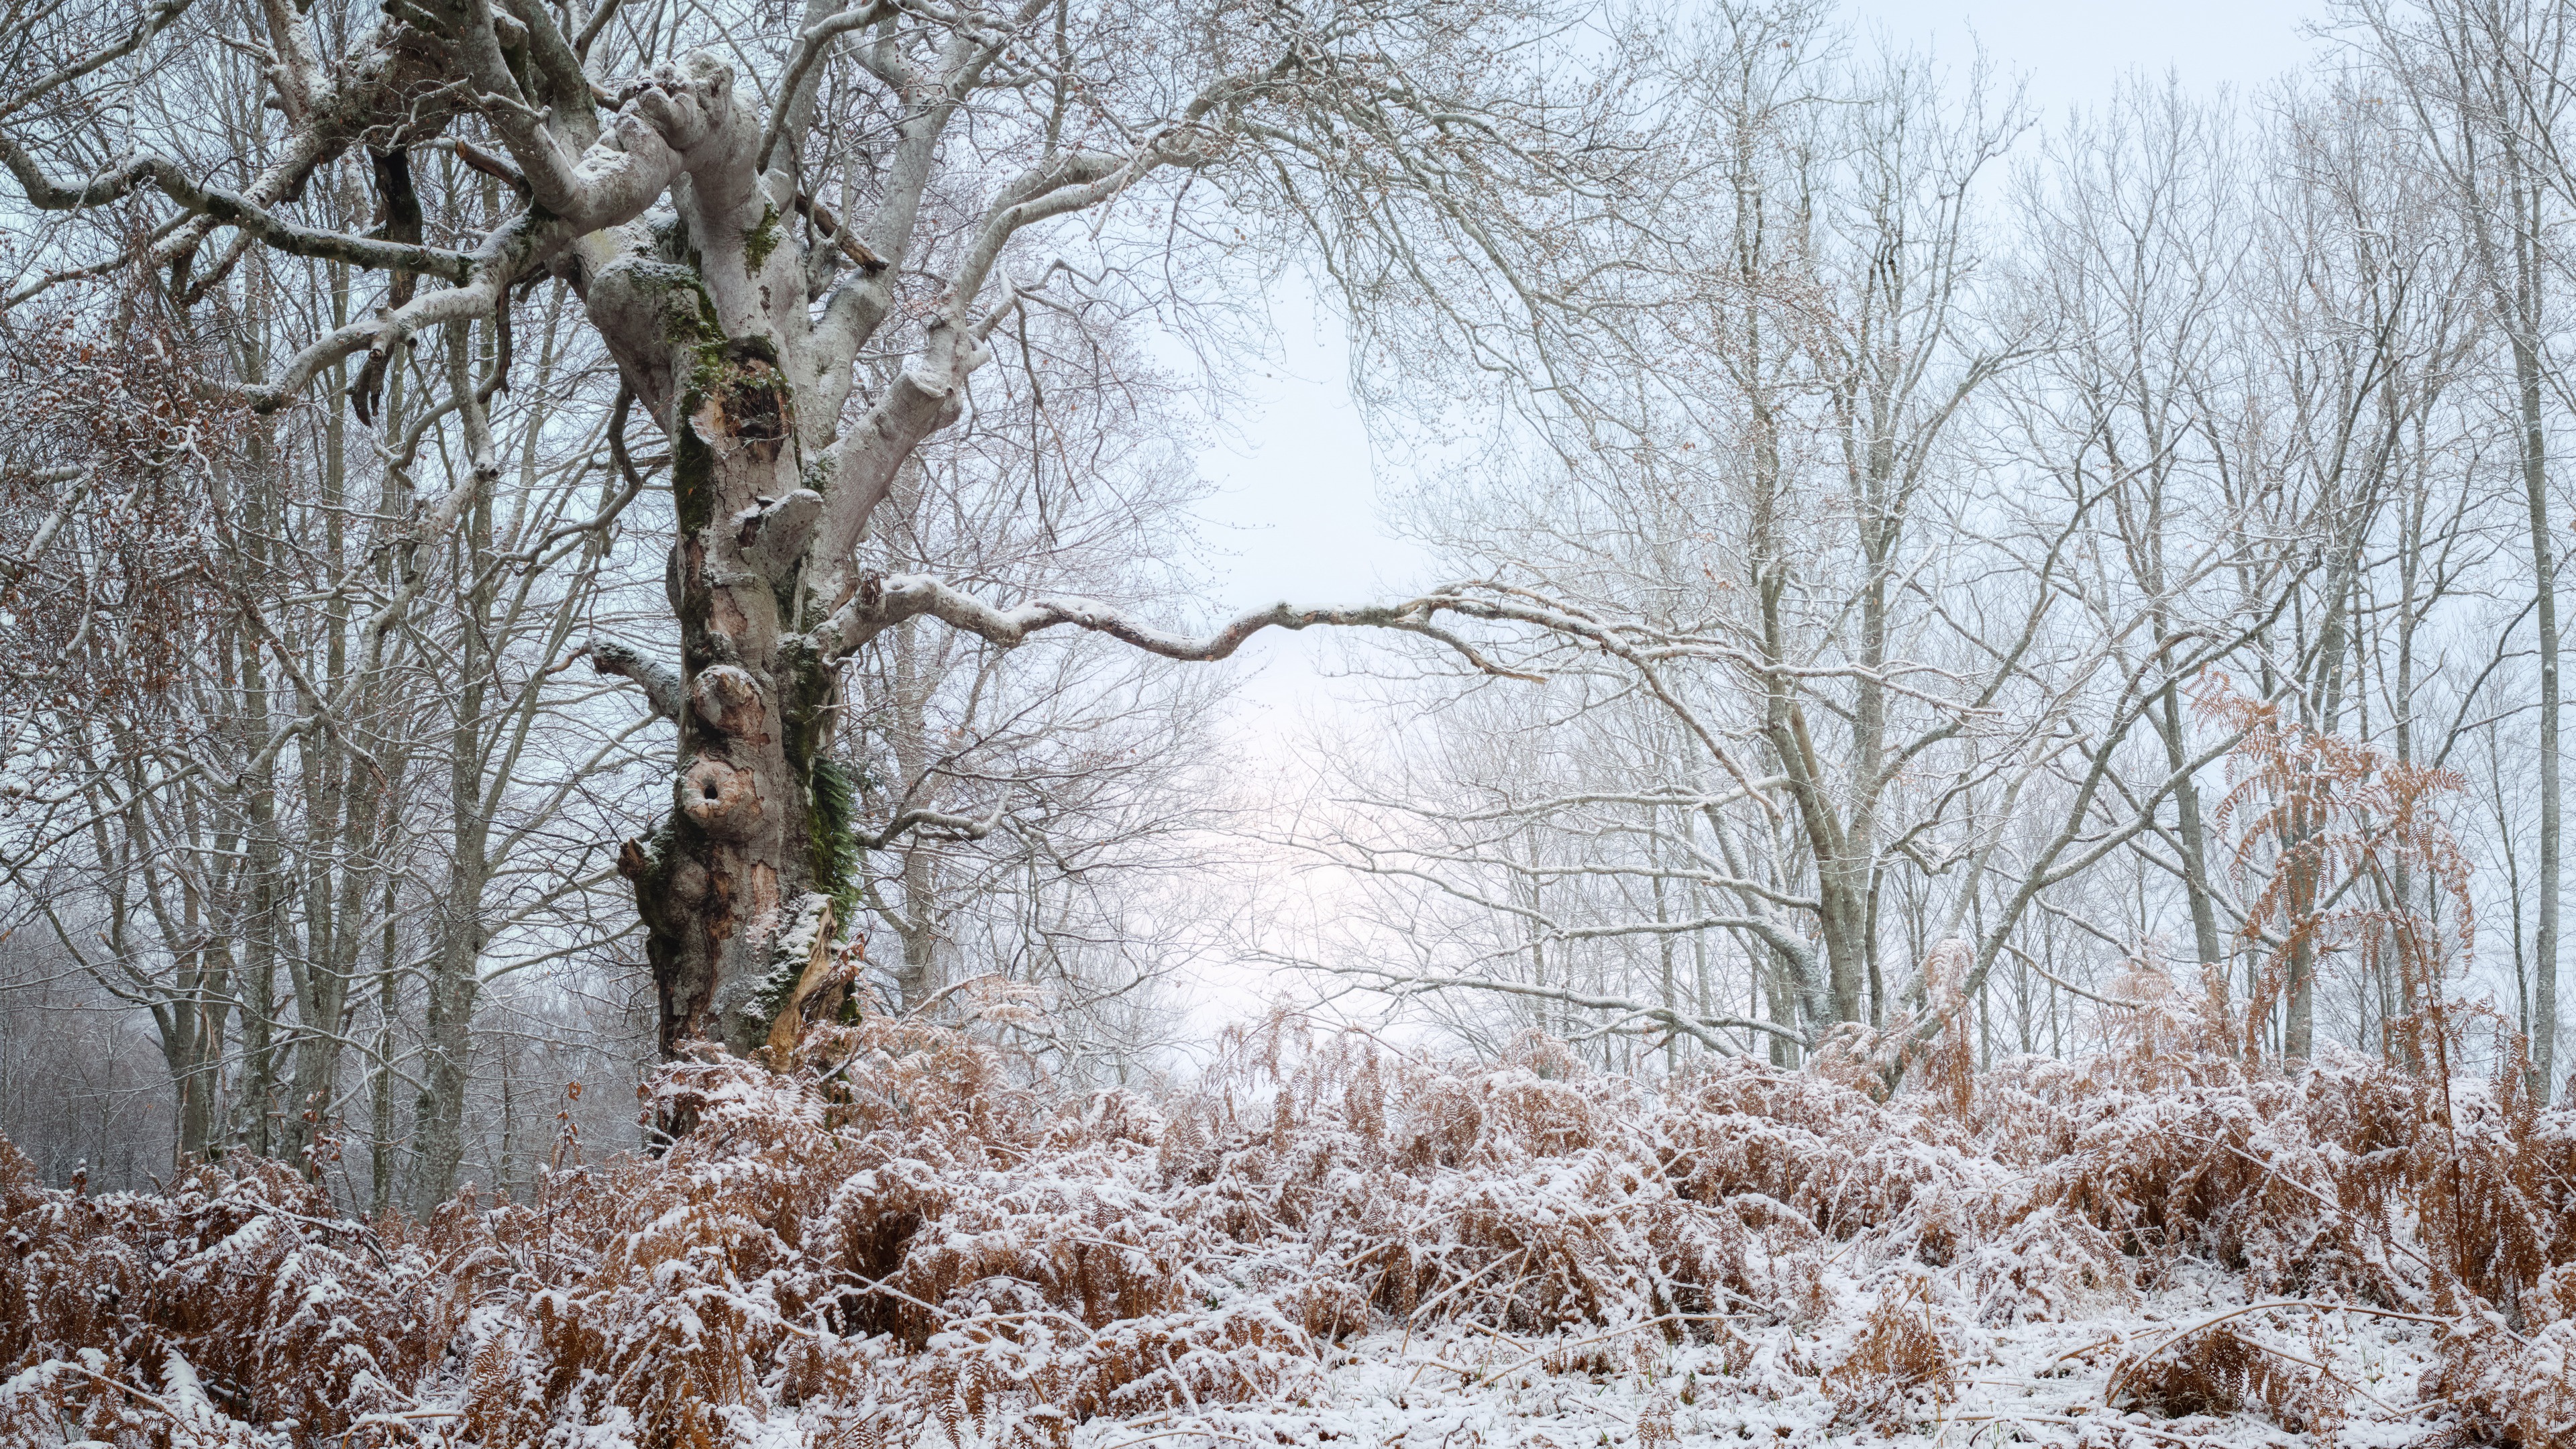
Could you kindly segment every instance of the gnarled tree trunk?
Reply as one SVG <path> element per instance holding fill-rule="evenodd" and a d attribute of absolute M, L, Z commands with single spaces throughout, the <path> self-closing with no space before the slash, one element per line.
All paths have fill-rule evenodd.
<path fill-rule="evenodd" d="M 659 82 L 702 108 L 697 135 L 677 126 L 681 175 L 670 187 L 678 224 L 633 223 L 583 239 L 577 282 L 630 387 L 671 439 L 677 536 L 665 581 L 679 626 L 679 674 L 647 686 L 679 730 L 671 812 L 648 840 L 627 842 L 619 866 L 634 886 L 657 990 L 659 1040 L 666 1055 L 698 1037 L 747 1053 L 767 1035 L 770 977 L 802 967 L 806 953 L 777 949 L 798 919 L 847 883 L 847 795 L 828 765 L 837 666 L 806 634 L 862 591 L 849 559 L 860 528 L 904 455 L 957 412 L 958 381 L 974 357 L 937 336 L 854 439 L 836 440 L 838 412 L 850 385 L 811 344 L 806 267 L 798 248 L 784 243 L 784 210 L 754 166 L 761 125 L 733 96 L 730 71 L 699 56 L 681 87 L 669 76 Z"/>

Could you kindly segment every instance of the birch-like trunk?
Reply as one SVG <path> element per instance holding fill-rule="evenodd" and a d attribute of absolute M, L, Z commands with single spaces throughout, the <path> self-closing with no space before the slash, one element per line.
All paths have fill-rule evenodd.
<path fill-rule="evenodd" d="M 2557 1026 L 2557 971 L 2560 907 L 2562 814 L 2560 644 L 2555 602 L 2555 547 L 2549 517 L 2546 443 L 2541 415 L 2541 377 L 2536 347 L 2524 329 L 2516 328 L 2513 345 L 2521 437 L 2521 462 L 2527 502 L 2538 640 L 2539 706 L 2539 851 L 2532 998 L 2529 1028 L 2532 1094 L 2546 1104 L 2555 1088 L 2554 1049 Z"/>

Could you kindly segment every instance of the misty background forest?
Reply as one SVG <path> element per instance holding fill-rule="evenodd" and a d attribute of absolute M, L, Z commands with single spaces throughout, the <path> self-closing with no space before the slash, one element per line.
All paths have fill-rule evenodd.
<path fill-rule="evenodd" d="M 1600 5 L 1524 0 L 0 0 L 0 1343 L 0 1438 L 41 1445 L 757 1446 L 1495 1443 L 2576 1444 L 2576 1044 L 2559 1013 L 2566 710 L 2558 582 L 2576 532 L 2576 7 L 2544 0 L 2318 0 L 2303 66 L 2252 92 L 2140 72 L 2064 111 L 1973 46 L 1938 50 L 1809 0 Z M 1315 327 L 1333 331 L 1374 462 L 1375 520 L 1318 482 L 1317 524 L 1402 539 L 1416 576 L 1234 608 L 1208 453 L 1258 430 L 1265 385 Z M 1244 683 L 1297 637 L 1327 642 L 1299 709 L 1247 708 Z"/>

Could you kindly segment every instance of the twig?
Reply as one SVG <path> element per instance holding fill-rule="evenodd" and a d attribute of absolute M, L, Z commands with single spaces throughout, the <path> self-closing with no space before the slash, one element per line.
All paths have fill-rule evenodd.
<path fill-rule="evenodd" d="M 2117 1431 L 2138 1433 L 2193 1446 L 2221 1446 L 2222 1440 L 2184 1435 L 2122 1420 L 2088 1420 L 2074 1416 L 2033 1413 L 1999 1413 L 1955 1415 L 1948 1422 L 1997 1422 L 2014 1423 L 2030 1421 L 2085 1427 L 2096 1425 Z"/>
<path fill-rule="evenodd" d="M 1716 1314 L 1695 1315 L 1675 1313 L 1661 1316 L 1588 1338 L 1553 1345 L 1516 1363 L 1489 1373 L 1474 1386 L 1486 1387 L 1499 1378 L 1544 1360 L 1553 1354 L 1625 1336 L 1643 1329 L 1673 1322 L 1698 1322 L 1730 1319 L 1736 1315 Z"/>
<path fill-rule="evenodd" d="M 1404 1335 L 1398 1350 L 1399 1359 L 1407 1351 L 1414 1319 L 1444 1299 L 1475 1283 L 1496 1266 L 1511 1259 L 1497 1258 L 1480 1267 L 1476 1272 L 1426 1301 L 1418 1304 L 1406 1315 Z M 1526 1258 L 1533 1249 L 1524 1247 L 1515 1257 Z M 1417 1369 L 1413 1378 L 1417 1379 L 1421 1370 Z"/>

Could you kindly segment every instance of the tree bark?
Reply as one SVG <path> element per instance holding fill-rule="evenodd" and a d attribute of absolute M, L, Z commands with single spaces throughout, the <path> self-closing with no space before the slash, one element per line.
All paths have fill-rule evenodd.
<path fill-rule="evenodd" d="M 395 1206 L 394 1063 L 395 1025 L 400 1006 L 398 960 L 399 934 L 394 912 L 397 901 L 395 883 L 389 875 L 384 887 L 381 953 L 378 971 L 378 1017 L 374 1060 L 370 1074 L 370 1214 L 380 1219 Z"/>
<path fill-rule="evenodd" d="M 670 441 L 678 535 L 665 575 L 679 627 L 678 754 L 670 813 L 649 841 L 628 841 L 619 867 L 633 884 L 658 997 L 658 1039 L 666 1056 L 701 1038 L 746 1053 L 765 1039 L 773 977 L 784 968 L 775 948 L 811 890 L 833 895 L 846 887 L 844 793 L 817 775 L 829 751 L 838 680 L 802 632 L 867 588 L 847 560 L 859 524 L 884 488 L 873 467 L 837 478 L 826 450 L 838 403 L 802 358 L 807 303 L 803 261 L 754 172 L 759 125 L 730 99 L 728 75 L 723 111 L 670 189 L 680 225 L 649 232 L 638 223 L 584 240 L 583 297 L 635 395 L 653 411 Z M 872 416 L 871 459 L 902 454 L 957 414 L 954 385 L 917 366 L 895 380 L 893 404 Z M 818 528 L 827 507 L 849 522 L 845 529 Z"/>
<path fill-rule="evenodd" d="M 2554 1050 L 2557 1028 L 2557 994 L 2562 829 L 2560 638 L 2555 606 L 2554 542 L 2550 533 L 2545 444 L 2540 417 L 2539 378 L 2531 350 L 2516 339 L 2517 386 L 2521 394 L 2523 467 L 2529 516 L 2538 637 L 2540 818 L 2532 1018 L 2530 1025 L 2531 1091 L 2538 1102 L 2549 1103 L 2555 1087 Z"/>

